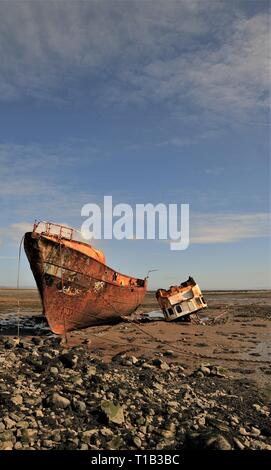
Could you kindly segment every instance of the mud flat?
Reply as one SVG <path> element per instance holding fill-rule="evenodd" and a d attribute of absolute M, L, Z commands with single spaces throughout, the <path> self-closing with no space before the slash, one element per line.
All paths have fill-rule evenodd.
<path fill-rule="evenodd" d="M 89 340 L 89 348 L 94 357 L 102 358 L 106 362 L 110 361 L 113 356 L 120 352 L 133 353 L 150 359 L 155 354 L 162 354 L 166 350 L 172 349 L 175 360 L 185 367 L 187 371 L 191 371 L 201 362 L 219 363 L 229 369 L 234 377 L 254 382 L 260 387 L 269 386 L 271 378 L 271 344 L 270 340 L 271 328 L 271 291 L 208 291 L 203 293 L 209 306 L 199 316 L 204 324 L 188 323 L 169 323 L 162 321 L 154 321 L 146 323 L 123 322 L 118 324 L 93 327 L 68 333 L 67 337 L 68 345 L 73 346 Z M 16 289 L 0 289 L 0 335 L 16 335 L 19 317 L 20 335 L 25 337 L 49 335 L 50 331 L 46 322 L 41 313 L 41 306 L 37 289 L 21 289 L 18 294 Z M 142 313 L 158 310 L 158 305 L 153 292 L 146 294 L 143 304 L 131 318 L 139 320 Z M 20 302 L 19 313 L 17 303 L 18 297 Z"/>
<path fill-rule="evenodd" d="M 0 297 L 0 449 L 7 449 L 93 449 L 162 448 L 271 449 L 270 406 L 271 391 L 270 342 L 270 291 L 228 292 L 204 292 L 209 307 L 201 315 L 201 323 L 167 323 L 163 321 L 139 322 L 140 314 L 158 309 L 153 293 L 148 293 L 142 306 L 134 315 L 137 322 L 123 322 L 118 324 L 95 327 L 68 333 L 66 338 L 59 338 L 51 334 L 42 316 L 37 290 L 19 290 L 20 308 L 17 312 L 17 291 L 10 289 L 1 289 Z M 15 338 L 19 315 L 20 341 Z"/>

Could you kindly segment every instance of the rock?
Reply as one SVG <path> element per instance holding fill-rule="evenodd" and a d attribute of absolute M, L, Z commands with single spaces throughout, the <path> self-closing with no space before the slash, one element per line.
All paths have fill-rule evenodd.
<path fill-rule="evenodd" d="M 11 399 L 12 403 L 16 405 L 22 405 L 23 401 L 23 397 L 22 396 L 18 394 L 18 395 L 13 396 Z"/>
<path fill-rule="evenodd" d="M 129 359 L 132 363 L 134 365 L 138 363 L 138 359 L 134 356 L 130 356 Z"/>
<path fill-rule="evenodd" d="M 254 403 L 253 408 L 260 413 L 265 416 L 269 416 L 270 414 L 270 410 L 269 412 L 267 406 L 261 406 L 256 403 Z"/>
<path fill-rule="evenodd" d="M 153 369 L 156 367 L 153 365 L 149 364 L 146 362 L 144 362 L 141 367 L 144 369 Z"/>
<path fill-rule="evenodd" d="M 57 357 L 61 361 L 65 368 L 76 368 L 78 361 L 78 356 L 76 355 L 72 352 L 67 352 L 69 353 L 65 353 Z"/>
<path fill-rule="evenodd" d="M 178 408 L 179 404 L 177 401 L 169 401 L 168 403 L 168 407 L 169 406 L 172 408 Z"/>
<path fill-rule="evenodd" d="M 75 384 L 80 386 L 81 385 L 83 384 L 83 381 L 80 376 L 76 376 L 71 378 L 71 382 Z M 84 391 L 83 394 L 85 395 Z M 82 395 L 82 390 L 81 393 Z"/>
<path fill-rule="evenodd" d="M 247 436 L 249 434 L 246 430 L 245 428 L 241 427 L 239 429 L 239 433 L 244 436 Z"/>
<path fill-rule="evenodd" d="M 19 450 L 21 450 L 23 447 L 22 443 L 19 441 L 17 441 L 14 445 L 14 449 Z"/>
<path fill-rule="evenodd" d="M 64 397 L 57 393 L 53 393 L 51 400 L 52 404 L 58 408 L 62 408 L 64 409 L 68 407 L 71 403 L 70 400 Z"/>
<path fill-rule="evenodd" d="M 229 442 L 226 438 L 221 435 L 218 435 L 215 441 L 215 447 L 219 450 L 231 450 L 232 448 L 231 444 Z"/>
<path fill-rule="evenodd" d="M 229 450 L 233 449 L 230 443 L 222 434 L 207 430 L 200 433 L 194 433 L 186 435 L 185 444 L 185 448 L 189 450 L 196 449 L 200 449 Z"/>
<path fill-rule="evenodd" d="M 119 364 L 127 357 L 126 354 L 122 353 L 119 353 L 117 354 L 111 358 L 111 361 Z"/>
<path fill-rule="evenodd" d="M 133 441 L 134 445 L 138 448 L 141 448 L 142 444 L 141 439 L 139 437 L 135 436 L 133 439 Z"/>
<path fill-rule="evenodd" d="M 82 443 L 80 449 L 81 450 L 88 450 L 88 445 L 84 443 Z"/>
<path fill-rule="evenodd" d="M 79 413 L 83 413 L 85 412 L 87 407 L 86 408 L 86 404 L 82 401 L 77 400 L 73 400 L 73 405 L 75 410 L 81 412 Z"/>
<path fill-rule="evenodd" d="M 271 445 L 258 440 L 254 440 L 253 443 L 253 448 L 261 450 L 269 450 L 270 452 L 271 448 Z"/>
<path fill-rule="evenodd" d="M 140 431 L 144 436 L 147 432 L 147 427 L 145 426 L 140 426 L 139 429 Z"/>
<path fill-rule="evenodd" d="M 22 429 L 22 442 L 26 442 L 27 443 L 31 442 L 36 439 L 37 435 L 37 430 L 33 429 Z"/>
<path fill-rule="evenodd" d="M 252 405 L 253 407 L 256 411 L 260 411 L 261 410 L 261 406 L 258 404 L 254 404 Z"/>
<path fill-rule="evenodd" d="M 88 345 L 90 345 L 92 343 L 91 339 L 87 338 L 85 338 L 82 343 Z"/>
<path fill-rule="evenodd" d="M 57 367 L 50 367 L 50 372 L 53 376 L 57 376 L 59 373 L 59 371 Z"/>
<path fill-rule="evenodd" d="M 208 424 L 220 430 L 221 431 L 225 432 L 229 432 L 230 430 L 229 426 L 223 421 L 213 417 L 212 415 L 206 415 L 206 420 Z"/>
<path fill-rule="evenodd" d="M 236 446 L 239 450 L 243 450 L 245 447 L 241 442 L 240 440 L 235 437 L 233 437 L 233 440 Z"/>
<path fill-rule="evenodd" d="M 81 440 L 85 443 L 89 443 L 91 437 L 97 434 L 98 434 L 98 429 L 91 429 L 86 431 L 85 430 L 82 434 L 82 436 Z"/>
<path fill-rule="evenodd" d="M 52 448 L 54 446 L 54 442 L 52 440 L 48 439 L 43 439 L 41 443 L 43 447 L 48 448 Z"/>
<path fill-rule="evenodd" d="M 12 413 L 9 414 L 9 416 L 13 421 L 17 422 L 21 419 L 20 418 L 21 415 L 18 416 L 18 414 L 12 412 Z"/>
<path fill-rule="evenodd" d="M 256 437 L 260 435 L 261 433 L 261 431 L 259 429 L 252 426 L 251 429 L 250 435 L 252 436 L 256 436 Z"/>
<path fill-rule="evenodd" d="M 91 365 L 87 367 L 87 375 L 90 377 L 96 374 L 96 367 L 97 366 Z"/>
<path fill-rule="evenodd" d="M 228 370 L 225 368 L 221 366 L 217 366 L 216 369 L 216 375 L 219 377 L 226 377 L 228 373 Z"/>
<path fill-rule="evenodd" d="M 1 442 L 0 443 L 0 450 L 12 450 L 13 448 L 13 442 L 9 441 L 3 441 Z"/>
<path fill-rule="evenodd" d="M 146 421 L 144 417 L 142 416 L 138 417 L 136 420 L 136 424 L 140 426 L 140 425 L 144 425 Z"/>
<path fill-rule="evenodd" d="M 222 377 L 220 378 L 225 378 L 227 376 L 228 370 L 225 368 L 221 366 L 211 365 L 209 365 L 210 373 L 210 375 L 215 376 Z"/>
<path fill-rule="evenodd" d="M 200 370 L 196 371 L 195 375 L 200 378 L 203 378 L 204 377 L 204 373 Z"/>
<path fill-rule="evenodd" d="M 100 431 L 101 435 L 106 436 L 104 437 L 108 436 L 112 436 L 113 435 L 113 431 L 111 429 L 107 428 L 102 428 Z"/>
<path fill-rule="evenodd" d="M 122 424 L 124 421 L 123 407 L 118 404 L 114 404 L 113 401 L 105 400 L 101 402 L 101 409 L 109 421 L 118 424 Z"/>
<path fill-rule="evenodd" d="M 28 421 L 23 420 L 21 421 L 20 421 L 16 423 L 16 427 L 19 428 L 25 429 L 29 427 L 29 425 Z"/>
<path fill-rule="evenodd" d="M 36 345 L 41 346 L 43 345 L 43 341 L 42 338 L 41 338 L 37 336 L 36 337 L 32 337 L 31 341 Z"/>
<path fill-rule="evenodd" d="M 2 433 L 6 428 L 3 422 L 0 422 L 0 433 Z"/>
<path fill-rule="evenodd" d="M 115 436 L 112 440 L 107 443 L 107 448 L 111 450 L 117 450 L 124 446 L 124 442 L 122 438 L 119 436 Z"/>
<path fill-rule="evenodd" d="M 174 356 L 174 351 L 170 350 L 166 350 L 163 354 L 165 356 L 171 356 L 169 357 Z"/>
<path fill-rule="evenodd" d="M 162 370 L 166 370 L 165 371 L 170 369 L 170 366 L 165 362 L 164 362 L 160 365 L 160 369 Z"/>
<path fill-rule="evenodd" d="M 231 422 L 237 425 L 238 423 L 239 425 L 239 418 L 236 416 L 232 416 L 231 418 Z"/>
<path fill-rule="evenodd" d="M 162 429 L 161 434 L 164 438 L 169 439 L 175 436 L 173 435 L 175 434 L 174 431 L 170 430 L 163 430 Z"/>
<path fill-rule="evenodd" d="M 197 420 L 197 424 L 202 427 L 205 426 L 205 421 L 206 423 L 205 417 L 199 417 Z"/>
<path fill-rule="evenodd" d="M 7 349 L 12 349 L 19 345 L 20 341 L 20 339 L 18 338 L 10 338 L 6 340 L 4 344 L 6 350 Z"/>
<path fill-rule="evenodd" d="M 11 442 L 15 443 L 16 441 L 16 439 L 13 432 L 9 430 L 3 431 L 5 432 L 0 433 L 0 442 Z"/>
<path fill-rule="evenodd" d="M 207 368 L 209 367 L 202 365 L 204 364 L 201 364 L 199 370 L 205 375 L 210 375 L 211 371 L 210 372 L 210 368 Z"/>
<path fill-rule="evenodd" d="M 5 424 L 6 429 L 10 429 L 15 427 L 16 426 L 16 422 L 12 420 L 8 417 L 4 417 L 6 418 L 3 418 L 3 421 Z"/>
<path fill-rule="evenodd" d="M 152 363 L 153 365 L 158 367 L 163 370 L 169 370 L 170 368 L 170 366 L 165 362 L 158 358 L 157 358 L 152 361 Z"/>

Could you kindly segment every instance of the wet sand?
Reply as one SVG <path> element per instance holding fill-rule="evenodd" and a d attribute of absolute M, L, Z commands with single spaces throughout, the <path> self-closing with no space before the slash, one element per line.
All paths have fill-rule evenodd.
<path fill-rule="evenodd" d="M 203 294 L 209 306 L 199 316 L 202 320 L 203 324 L 191 323 L 170 323 L 163 321 L 154 321 L 143 323 L 139 321 L 141 313 L 159 309 L 153 292 L 147 293 L 143 304 L 132 317 L 136 322 L 124 322 L 117 324 L 92 327 L 83 330 L 67 333 L 68 346 L 73 346 L 88 341 L 90 351 L 94 357 L 101 358 L 106 362 L 110 361 L 112 357 L 121 352 L 127 352 L 147 359 L 169 350 L 173 352 L 172 360 L 184 367 L 187 373 L 195 369 L 199 364 L 208 363 L 226 367 L 232 376 L 245 382 L 252 382 L 266 393 L 266 399 L 271 397 L 271 386 L 270 382 L 271 368 L 270 362 L 271 358 L 270 328 L 271 312 L 271 291 L 207 291 Z M 16 313 L 19 317 L 20 336 L 51 335 L 42 316 L 38 292 L 34 289 L 0 289 L 0 334 L 7 336 L 17 335 L 17 326 Z"/>

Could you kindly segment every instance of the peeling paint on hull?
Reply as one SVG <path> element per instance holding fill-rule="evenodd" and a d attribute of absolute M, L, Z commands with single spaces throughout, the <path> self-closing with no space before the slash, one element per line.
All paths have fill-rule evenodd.
<path fill-rule="evenodd" d="M 24 245 L 25 251 L 38 287 L 43 306 L 43 311 L 53 332 L 57 334 L 61 334 L 73 330 L 103 323 L 110 323 L 118 321 L 124 315 L 129 315 L 142 303 L 147 287 L 147 281 L 127 276 L 117 272 L 101 262 L 71 247 L 71 241 L 67 247 L 65 241 L 32 232 L 25 233 Z"/>

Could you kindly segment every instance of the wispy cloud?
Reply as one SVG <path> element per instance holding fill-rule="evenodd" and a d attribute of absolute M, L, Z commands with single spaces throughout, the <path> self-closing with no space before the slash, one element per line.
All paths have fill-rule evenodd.
<path fill-rule="evenodd" d="M 81 169 L 101 158 L 107 158 L 107 153 L 100 150 L 97 146 L 84 142 L 71 141 L 65 144 L 45 145 L 31 143 L 27 144 L 0 143 L 0 172 L 1 176 L 0 195 L 4 197 L 13 196 L 16 198 L 26 195 L 34 195 L 39 196 L 45 194 L 49 194 L 54 195 L 54 191 L 63 190 L 64 181 L 61 181 L 61 174 L 64 178 L 67 172 L 72 171 L 80 165 Z M 80 160 L 77 156 L 80 155 Z"/>
<path fill-rule="evenodd" d="M 243 240 L 267 237 L 271 236 L 271 215 L 268 213 L 243 213 L 239 214 L 225 213 L 214 213 L 210 214 L 206 213 L 196 215 L 192 214 L 190 222 L 190 244 L 219 244 L 239 242 Z M 10 225 L 4 228 L 0 228 L 0 243 L 7 240 L 11 243 L 18 243 L 25 232 L 32 230 L 33 225 L 27 222 L 22 221 Z M 131 235 L 130 240 L 136 241 L 136 237 Z M 78 232 L 77 237 L 84 240 Z M 69 226 L 65 221 L 62 225 Z"/>
<path fill-rule="evenodd" d="M 32 226 L 30 223 L 21 221 L 23 222 L 19 222 L 9 225 L 8 227 L 4 227 L 0 228 L 0 244 L 4 244 L 2 243 L 7 241 L 10 243 L 15 243 L 17 244 L 21 239 L 25 232 L 32 230 Z M 1 257 L 1 259 L 2 259 L 6 257 Z"/>
<path fill-rule="evenodd" d="M 271 215 L 268 213 L 247 213 L 235 214 L 227 213 L 223 214 L 219 213 L 207 214 L 198 215 L 193 215 L 191 221 L 190 242 L 193 244 L 206 244 L 229 243 L 235 242 L 247 239 L 266 237 L 270 236 L 271 232 Z"/>
<path fill-rule="evenodd" d="M 270 25 L 268 12 L 263 7 L 262 12 L 251 15 L 245 2 L 230 6 L 228 1 L 196 0 L 129 2 L 92 1 L 88 2 L 56 2 L 22 1 L 0 2 L 1 21 L 0 26 L 0 100 L 14 100 L 31 98 L 61 102 L 89 100 L 99 106 L 136 104 L 142 107 L 155 102 L 167 106 L 167 112 L 181 112 L 184 104 L 190 104 L 192 114 L 209 113 L 213 116 L 235 115 L 241 119 L 248 110 L 254 117 L 266 110 L 269 101 Z M 79 87 L 80 81 L 91 84 L 87 87 Z"/>
<path fill-rule="evenodd" d="M 269 88 L 270 78 L 269 74 L 270 52 L 270 23 L 268 15 L 258 15 L 252 18 L 241 18 L 235 21 L 229 30 L 231 34 L 224 37 L 224 42 L 220 42 L 217 47 L 208 45 L 196 51 L 192 50 L 184 54 L 178 54 L 174 57 L 153 60 L 140 70 L 132 69 L 122 76 L 123 83 L 128 82 L 131 86 L 129 92 L 125 95 L 122 91 L 119 96 L 115 93 L 115 99 L 137 100 L 141 101 L 144 99 L 159 102 L 169 102 L 174 108 L 188 102 L 196 104 L 196 109 L 225 115 L 230 112 L 240 116 L 246 111 L 262 111 L 269 108 Z"/>
<path fill-rule="evenodd" d="M 13 144 L 0 144 L 0 172 L 1 176 L 0 193 L 0 212 L 5 216 L 5 220 L 9 221 L 28 220 L 32 222 L 35 218 L 49 219 L 53 221 L 68 220 L 75 218 L 80 218 L 81 206 L 87 202 L 96 200 L 97 196 L 80 185 L 77 180 L 70 184 L 71 176 L 78 172 L 79 167 L 82 173 L 99 158 L 107 158 L 107 153 L 100 152 L 98 148 L 86 142 L 71 142 L 64 145 L 50 145 L 27 144 L 23 145 Z M 9 227 L 9 234 L 10 240 L 20 226 Z M 0 228 L 0 239 L 3 233 Z M 3 217 L 1 222 L 5 223 Z"/>

